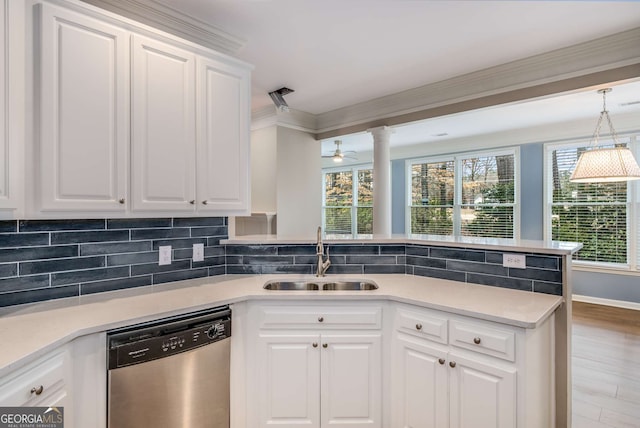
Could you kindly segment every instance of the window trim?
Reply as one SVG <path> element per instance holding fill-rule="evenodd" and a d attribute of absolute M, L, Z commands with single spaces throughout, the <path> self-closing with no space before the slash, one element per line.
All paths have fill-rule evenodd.
<path fill-rule="evenodd" d="M 462 226 L 461 216 L 462 198 L 462 160 L 477 157 L 494 157 L 508 155 L 514 155 L 514 192 L 513 213 L 514 222 L 513 227 L 513 239 L 519 240 L 521 235 L 521 230 L 520 177 L 521 173 L 520 154 L 520 148 L 517 146 L 513 147 L 506 147 L 491 149 L 460 152 L 448 154 L 405 159 L 405 234 L 411 235 L 411 203 L 412 179 L 411 170 L 413 165 L 425 163 L 433 163 L 453 161 L 454 165 L 454 199 L 452 208 L 453 210 L 453 234 L 444 236 L 463 236 L 460 234 Z"/>

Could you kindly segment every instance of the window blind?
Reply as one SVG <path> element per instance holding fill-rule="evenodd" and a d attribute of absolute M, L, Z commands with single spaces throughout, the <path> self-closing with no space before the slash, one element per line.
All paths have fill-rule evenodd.
<path fill-rule="evenodd" d="M 448 160 L 442 162 L 420 163 L 411 165 L 411 178 L 410 233 L 415 234 L 425 234 L 448 235 L 453 234 L 454 173 L 454 160 Z"/>
<path fill-rule="evenodd" d="M 627 230 L 629 207 L 627 182 L 601 183 L 573 183 L 569 181 L 571 174 L 580 155 L 588 147 L 584 146 L 575 146 L 559 148 L 551 151 L 547 158 L 551 198 L 550 213 L 551 236 L 553 240 L 577 242 L 583 243 L 583 249 L 574 255 L 574 260 L 578 260 L 602 263 L 627 264 L 629 243 Z M 601 147 L 613 147 L 612 142 L 605 142 Z"/>

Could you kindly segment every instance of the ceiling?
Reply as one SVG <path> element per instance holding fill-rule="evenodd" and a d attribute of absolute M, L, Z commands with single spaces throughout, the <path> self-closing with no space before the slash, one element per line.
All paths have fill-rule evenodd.
<path fill-rule="evenodd" d="M 467 137 L 488 135 L 503 132 L 534 128 L 540 126 L 551 127 L 555 124 L 581 123 L 573 127 L 572 136 L 590 136 L 594 131 L 599 114 L 602 109 L 602 96 L 596 89 L 607 86 L 613 89 L 607 96 L 606 105 L 616 131 L 633 130 L 640 131 L 640 79 L 634 81 L 602 86 L 520 102 L 507 104 L 414 122 L 406 125 L 393 127 L 391 142 L 392 147 L 408 146 L 463 139 Z M 343 150 L 350 150 L 358 152 L 372 152 L 372 135 L 365 132 L 340 137 Z M 335 150 L 334 139 L 323 141 L 323 154 L 328 154 Z M 602 128 L 602 135 L 610 133 L 606 124 Z"/>
<path fill-rule="evenodd" d="M 521 59 L 635 28 L 640 26 L 640 1 L 537 1 L 369 0 L 152 0 L 246 40 L 235 56 L 255 66 L 252 76 L 252 111 L 273 105 L 267 93 L 284 86 L 296 90 L 284 98 L 292 109 L 314 114 L 323 113 L 475 71 Z M 601 105 L 599 97 L 592 88 L 585 92 L 572 93 L 554 101 L 549 98 L 444 117 L 396 128 L 391 145 L 412 144 L 440 139 L 433 135 L 447 133 L 444 138 L 456 138 L 508 128 L 532 126 L 548 121 L 570 120 L 589 115 L 595 121 Z M 636 83 L 626 89 L 619 87 L 610 95 L 612 116 L 616 105 L 640 100 L 640 86 Z M 371 145 L 371 136 L 359 134 L 344 138 L 343 150 L 361 150 L 364 144 Z M 335 149 L 332 140 L 323 141 L 323 154 Z M 640 111 L 640 104 L 626 106 L 625 112 Z"/>

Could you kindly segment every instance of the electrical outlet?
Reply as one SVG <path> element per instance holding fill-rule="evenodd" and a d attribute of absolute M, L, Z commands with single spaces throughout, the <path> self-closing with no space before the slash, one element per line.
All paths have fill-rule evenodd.
<path fill-rule="evenodd" d="M 159 249 L 159 265 L 170 265 L 172 261 L 171 248 L 171 246 L 160 246 Z"/>
<path fill-rule="evenodd" d="M 193 244 L 193 251 L 192 258 L 193 262 L 200 262 L 204 260 L 204 244 L 202 243 L 196 243 L 198 244 Z"/>
<path fill-rule="evenodd" d="M 504 253 L 503 256 L 503 267 L 515 268 L 522 269 L 526 269 L 526 256 L 522 254 L 508 254 Z"/>

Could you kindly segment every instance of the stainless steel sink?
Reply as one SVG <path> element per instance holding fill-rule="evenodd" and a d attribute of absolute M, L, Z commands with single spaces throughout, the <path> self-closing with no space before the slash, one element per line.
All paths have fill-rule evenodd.
<path fill-rule="evenodd" d="M 267 290 L 294 291 L 357 291 L 374 290 L 378 289 L 377 284 L 369 281 L 316 281 L 312 280 L 306 281 L 302 280 L 296 281 L 273 280 L 266 283 L 263 288 Z"/>
<path fill-rule="evenodd" d="M 374 290 L 378 289 L 377 284 L 367 281 L 339 281 L 335 282 L 327 282 L 322 284 L 323 290 L 328 291 L 357 291 Z"/>
<path fill-rule="evenodd" d="M 311 282 L 303 281 L 286 281 L 274 280 L 266 283 L 263 288 L 267 290 L 292 291 L 318 291 L 320 288 L 319 284 Z"/>

